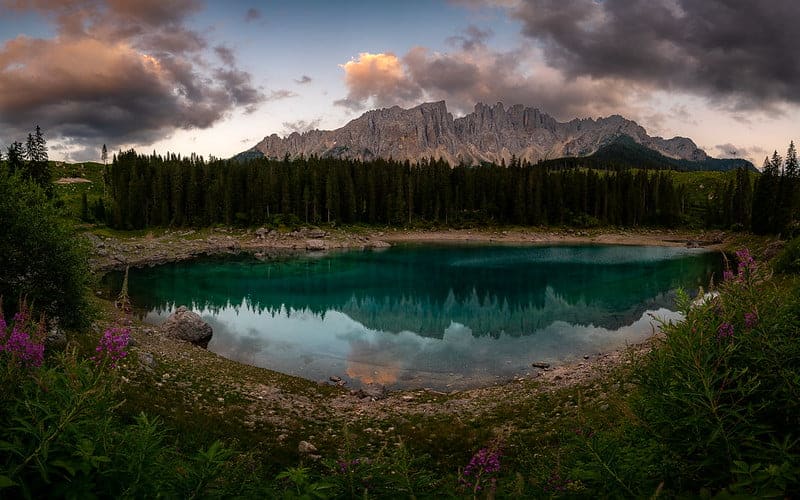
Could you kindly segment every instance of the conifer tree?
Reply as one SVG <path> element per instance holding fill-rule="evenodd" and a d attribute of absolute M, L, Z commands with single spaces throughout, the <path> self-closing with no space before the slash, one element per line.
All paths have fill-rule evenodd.
<path fill-rule="evenodd" d="M 783 173 L 783 161 L 782 157 L 778 154 L 777 150 L 775 150 L 770 161 L 770 169 L 771 175 L 781 176 Z"/>
<path fill-rule="evenodd" d="M 21 143 L 14 141 L 7 149 L 7 162 L 10 172 L 14 173 L 13 172 L 21 170 L 24 166 L 24 154 Z"/>
<path fill-rule="evenodd" d="M 758 179 L 754 191 L 752 213 L 752 231 L 757 234 L 766 234 L 774 231 L 774 215 L 777 203 L 777 188 L 779 167 L 776 162 L 770 161 L 770 157 L 766 157 L 762 167 L 762 173 Z M 773 155 L 774 159 L 777 155 L 777 151 Z"/>
<path fill-rule="evenodd" d="M 793 141 L 791 141 L 788 149 L 785 161 L 785 176 L 791 178 L 796 178 L 800 177 L 800 166 L 798 165 L 798 161 L 796 149 Z"/>
<path fill-rule="evenodd" d="M 780 220 L 780 229 L 783 233 L 787 228 L 792 232 L 798 232 L 795 220 L 800 219 L 800 169 L 798 165 L 797 154 L 793 140 L 791 141 L 786 154 L 784 174 L 781 179 L 780 192 L 780 208 L 779 212 Z"/>
<path fill-rule="evenodd" d="M 35 129 L 35 134 L 29 133 L 26 142 L 23 157 L 27 161 L 24 165 L 24 176 L 32 180 L 42 187 L 48 196 L 52 196 L 53 192 L 51 174 L 48 162 L 48 157 L 46 143 L 41 128 L 37 125 Z"/>
<path fill-rule="evenodd" d="M 88 200 L 86 192 L 81 193 L 81 206 L 80 219 L 85 222 L 87 222 L 90 220 L 90 216 Z"/>

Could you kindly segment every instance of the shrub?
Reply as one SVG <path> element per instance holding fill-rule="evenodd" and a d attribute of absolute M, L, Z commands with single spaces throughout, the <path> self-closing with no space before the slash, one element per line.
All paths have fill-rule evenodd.
<path fill-rule="evenodd" d="M 685 490 L 707 488 L 719 490 L 726 488 L 745 495 L 793 495 L 800 489 L 800 450 L 798 438 L 800 421 L 800 341 L 799 299 L 797 294 L 786 293 L 769 280 L 764 266 L 757 265 L 746 251 L 739 251 L 737 272 L 728 271 L 716 297 L 694 306 L 684 293 L 679 304 L 686 316 L 685 322 L 663 325 L 666 337 L 636 372 L 640 388 L 635 407 L 645 425 L 673 456 L 685 472 L 680 479 L 684 484 L 670 486 Z"/>
<path fill-rule="evenodd" d="M 61 220 L 42 190 L 34 184 L 8 172 L 6 168 L 0 166 L 0 230 L 0 296 L 4 297 L 8 312 L 14 312 L 18 306 L 15 300 L 19 297 L 26 297 L 29 303 L 42 312 L 68 326 L 80 324 L 86 320 L 85 286 L 87 282 L 88 270 L 86 257 L 80 241 L 71 228 Z"/>
<path fill-rule="evenodd" d="M 230 451 L 217 441 L 194 452 L 181 453 L 173 443 L 160 419 L 141 414 L 126 423 L 118 413 L 121 374 L 108 363 L 98 364 L 87 359 L 80 359 L 73 350 L 51 357 L 40 367 L 16 363 L 12 355 L 0 355 L 0 384 L 4 389 L 0 394 L 0 451 L 0 498 L 158 498 L 194 498 L 208 496 L 224 497 L 219 488 L 227 485 L 219 480 L 229 465 Z M 109 351 L 101 344 L 107 360 L 121 360 L 123 356 L 117 348 Z"/>

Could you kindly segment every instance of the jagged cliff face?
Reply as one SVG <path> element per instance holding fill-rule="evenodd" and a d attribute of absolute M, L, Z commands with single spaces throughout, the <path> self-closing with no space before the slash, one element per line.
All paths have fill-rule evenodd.
<path fill-rule="evenodd" d="M 274 134 L 261 141 L 250 151 L 258 151 L 271 158 L 306 156 L 338 157 L 365 160 L 380 158 L 417 161 L 427 158 L 443 158 L 451 164 L 476 164 L 483 161 L 497 163 L 510 161 L 512 156 L 532 162 L 567 156 L 588 156 L 621 135 L 630 136 L 636 142 L 672 158 L 699 161 L 709 158 L 691 139 L 679 137 L 668 139 L 649 136 L 643 127 L 618 115 L 597 119 L 575 119 L 564 124 L 537 109 L 516 105 L 506 108 L 500 103 L 490 107 L 479 102 L 472 113 L 455 120 L 443 101 L 432 103 L 426 103 L 410 109 L 395 107 L 370 111 L 339 129 L 331 131 L 315 130 L 282 138 Z"/>

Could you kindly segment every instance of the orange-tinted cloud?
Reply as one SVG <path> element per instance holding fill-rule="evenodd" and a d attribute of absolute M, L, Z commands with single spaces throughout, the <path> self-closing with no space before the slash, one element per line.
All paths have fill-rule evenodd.
<path fill-rule="evenodd" d="M 380 53 L 374 54 L 365 52 L 359 54 L 359 58 L 340 65 L 345 73 L 345 83 L 348 88 L 348 96 L 344 99 L 335 102 L 336 104 L 355 109 L 361 109 L 369 99 L 373 99 L 376 106 L 389 106 L 395 104 L 404 104 L 408 101 L 419 98 L 421 94 L 421 89 L 408 79 L 402 63 L 394 53 Z"/>
<path fill-rule="evenodd" d="M 95 152 L 97 144 L 107 143 L 111 146 L 150 142 L 169 135 L 174 129 L 208 128 L 238 107 L 252 112 L 267 96 L 253 84 L 249 73 L 238 68 L 232 50 L 219 46 L 215 51 L 223 66 L 214 66 L 204 51 L 208 44 L 204 35 L 186 27 L 186 17 L 203 7 L 199 0 L 181 0 L 166 2 L 159 0 L 0 0 L 0 8 L 34 11 L 52 20 L 58 29 L 56 37 L 43 39 L 19 36 L 0 45 L 0 135 L 16 140 L 35 124 L 41 124 L 50 138 L 69 143 L 82 143 Z"/>

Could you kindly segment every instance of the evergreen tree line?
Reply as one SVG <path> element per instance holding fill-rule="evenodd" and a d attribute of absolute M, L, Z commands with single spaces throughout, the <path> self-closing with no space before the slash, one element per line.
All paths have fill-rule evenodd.
<path fill-rule="evenodd" d="M 24 144 L 16 140 L 6 148 L 5 158 L 0 150 L 0 160 L 5 159 L 10 173 L 20 172 L 23 178 L 31 180 L 40 186 L 48 196 L 52 196 L 53 191 L 51 171 L 49 165 L 48 150 L 42 129 L 37 125 L 34 132 L 29 133 Z"/>
<path fill-rule="evenodd" d="M 752 231 L 757 234 L 781 234 L 788 237 L 800 235 L 800 167 L 798 163 L 797 153 L 793 140 L 789 145 L 785 159 L 775 151 L 771 157 L 765 158 L 761 175 L 756 182 L 753 195 L 752 224 Z"/>
<path fill-rule="evenodd" d="M 480 223 L 587 226 L 605 224 L 628 226 L 650 225 L 673 226 L 679 224 L 688 207 L 686 188 L 676 185 L 670 173 L 626 170 L 606 171 L 575 169 L 547 169 L 540 166 L 514 163 L 510 166 L 450 167 L 445 161 L 431 160 L 414 165 L 381 159 L 369 162 L 311 157 L 285 161 L 258 159 L 242 162 L 226 160 L 204 161 L 201 156 L 143 155 L 128 151 L 114 156 L 108 175 L 112 204 L 107 207 L 107 223 L 115 228 L 130 229 L 165 226 L 259 225 L 278 221 L 300 223 L 359 223 L 401 225 L 425 222 L 452 225 Z M 736 214 L 736 220 L 744 223 L 743 216 Z"/>

